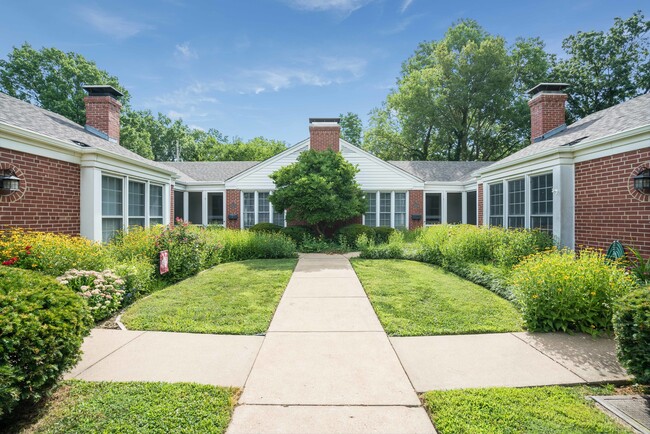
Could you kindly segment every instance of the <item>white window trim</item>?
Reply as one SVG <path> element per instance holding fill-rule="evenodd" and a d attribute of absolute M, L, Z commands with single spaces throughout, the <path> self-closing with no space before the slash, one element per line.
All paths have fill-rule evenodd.
<path fill-rule="evenodd" d="M 240 229 L 247 229 L 244 225 L 244 193 L 254 193 L 254 224 L 259 224 L 259 193 L 268 193 L 269 195 L 273 193 L 273 190 L 242 190 L 240 193 Z M 268 222 L 275 224 L 273 221 L 274 208 L 270 200 L 269 201 Z M 283 214 L 283 222 L 282 227 L 287 227 L 286 213 L 286 209 Z"/>
<path fill-rule="evenodd" d="M 395 228 L 395 193 L 405 193 L 405 225 L 404 229 L 409 229 L 409 191 L 405 190 L 378 190 L 374 191 L 364 191 L 364 196 L 374 194 L 375 196 L 375 208 L 374 212 L 375 216 L 375 227 L 383 227 L 380 225 L 381 209 L 381 193 L 390 193 L 390 226 L 382 226 L 387 227 Z M 366 225 L 366 213 L 362 213 L 362 224 Z"/>

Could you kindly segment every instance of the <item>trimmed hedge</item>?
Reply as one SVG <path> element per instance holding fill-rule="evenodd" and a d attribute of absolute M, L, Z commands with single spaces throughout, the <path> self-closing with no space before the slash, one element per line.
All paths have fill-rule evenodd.
<path fill-rule="evenodd" d="M 633 375 L 639 383 L 650 384 L 650 285 L 631 292 L 622 298 L 617 304 L 614 315 L 613 322 L 617 343 L 617 351 L 619 359 L 629 372 Z"/>
<path fill-rule="evenodd" d="M 0 420 L 6 417 L 19 406 L 33 404 L 45 396 L 57 382 L 64 372 L 75 365 L 80 355 L 80 347 L 93 322 L 85 301 L 70 289 L 58 283 L 55 279 L 36 272 L 0 266 L 0 328 L 2 339 L 0 339 Z"/>
<path fill-rule="evenodd" d="M 371 227 L 361 224 L 351 224 L 340 228 L 336 233 L 336 238 L 343 237 L 348 245 L 355 246 L 357 240 L 363 233 L 369 239 L 374 240 L 375 236 L 374 229 Z"/>

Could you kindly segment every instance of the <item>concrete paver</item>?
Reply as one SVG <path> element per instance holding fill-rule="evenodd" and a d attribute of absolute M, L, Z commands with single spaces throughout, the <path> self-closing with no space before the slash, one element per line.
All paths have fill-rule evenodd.
<path fill-rule="evenodd" d="M 120 348 L 83 371 L 77 373 L 74 378 L 92 381 L 153 381 L 188 382 L 224 386 L 243 387 L 264 338 L 257 336 L 237 336 L 156 332 L 141 332 L 141 336 Z M 115 334 L 122 334 L 126 332 L 115 330 L 106 330 Z"/>
<path fill-rule="evenodd" d="M 420 392 L 431 390 L 485 387 L 517 387 L 556 384 L 580 384 L 584 380 L 510 333 L 498 334 L 391 338 L 391 342 L 416 390 Z"/>
<path fill-rule="evenodd" d="M 368 331 L 383 332 L 383 329 L 368 299 L 364 298 L 287 298 L 281 302 L 270 325 L 269 332 L 288 331 L 315 332 L 320 331 Z"/>
<path fill-rule="evenodd" d="M 589 335 L 580 333 L 572 335 L 564 333 L 512 333 L 517 337 L 554 360 L 589 383 L 628 381 L 632 379 L 618 361 L 616 354 L 616 344 L 614 339 L 610 337 L 593 337 Z"/>
<path fill-rule="evenodd" d="M 323 279 L 303 278 L 294 276 L 291 279 L 284 293 L 283 297 L 288 298 L 305 298 L 318 297 L 322 298 L 331 297 L 360 297 L 367 298 L 362 286 L 359 282 L 353 280 L 348 277 Z"/>
<path fill-rule="evenodd" d="M 310 405 L 420 405 L 419 401 L 384 332 L 340 333 L 275 333 L 268 333 L 240 398 L 240 404 Z"/>
<path fill-rule="evenodd" d="M 424 408 L 397 406 L 374 406 L 370 407 L 356 406 L 261 406 L 241 405 L 237 409 L 226 434 L 243 433 L 256 434 L 260 433 L 273 434 L 287 433 L 306 434 L 338 433 L 353 434 L 398 434 L 402 433 L 417 434 L 433 434 L 435 431 Z"/>

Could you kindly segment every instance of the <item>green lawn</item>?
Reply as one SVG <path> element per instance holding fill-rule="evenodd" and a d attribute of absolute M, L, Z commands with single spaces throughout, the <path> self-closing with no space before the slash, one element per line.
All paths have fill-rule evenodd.
<path fill-rule="evenodd" d="M 48 401 L 39 419 L 30 426 L 23 428 L 22 433 L 220 433 L 224 432 L 229 424 L 238 393 L 237 389 L 186 383 L 153 383 L 131 382 L 126 383 L 65 381 Z"/>
<path fill-rule="evenodd" d="M 511 433 L 582 433 L 586 434 L 607 433 L 631 433 L 595 407 L 592 401 L 586 399 L 586 395 L 610 394 L 614 391 L 610 388 L 562 387 L 472 389 L 428 392 L 424 394 L 424 403 L 431 416 L 437 431 L 441 434 L 470 433 L 474 434 Z"/>
<path fill-rule="evenodd" d="M 353 259 L 352 263 L 386 332 L 393 336 L 417 336 L 501 332 L 521 331 L 523 322 L 520 314 L 510 302 L 479 286 L 434 266 L 418 262 L 402 260 L 383 260 Z"/>
<path fill-rule="evenodd" d="M 262 333 L 266 331 L 296 264 L 297 259 L 253 260 L 223 264 L 203 272 L 198 275 L 166 288 L 134 303 L 122 316 L 122 321 L 128 329 L 221 334 L 253 334 Z"/>

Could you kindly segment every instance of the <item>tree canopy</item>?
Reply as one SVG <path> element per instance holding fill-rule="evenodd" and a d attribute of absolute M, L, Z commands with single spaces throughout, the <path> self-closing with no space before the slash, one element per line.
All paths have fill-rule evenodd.
<path fill-rule="evenodd" d="M 346 141 L 360 148 L 362 140 L 363 124 L 358 114 L 350 112 L 346 114 L 340 114 L 341 136 Z"/>
<path fill-rule="evenodd" d="M 332 226 L 336 222 L 350 219 L 365 212 L 366 205 L 363 193 L 355 179 L 358 169 L 350 163 L 345 160 L 341 154 L 331 150 L 323 151 L 308 150 L 301 153 L 298 158 L 297 162 L 279 169 L 269 176 L 275 181 L 276 188 L 269 197 L 274 209 L 281 210 L 287 210 L 287 219 L 307 222 L 315 228 L 318 233 L 322 235 L 325 228 Z"/>

